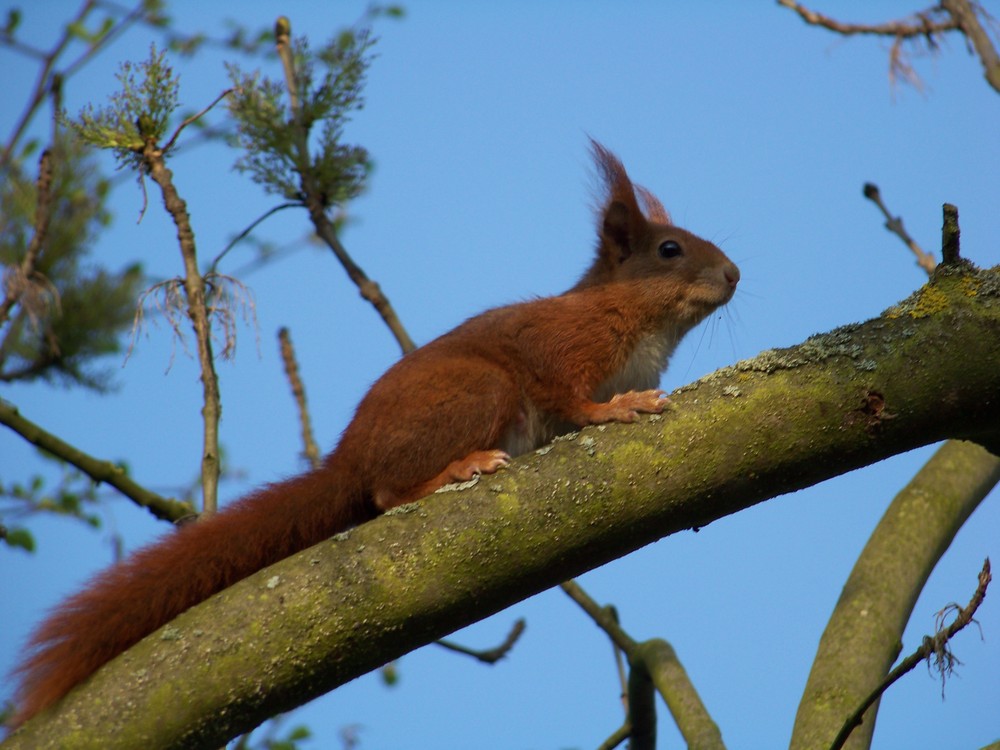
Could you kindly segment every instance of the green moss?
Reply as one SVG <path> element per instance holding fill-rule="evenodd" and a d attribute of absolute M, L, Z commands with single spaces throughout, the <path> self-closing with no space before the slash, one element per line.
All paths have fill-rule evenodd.
<path fill-rule="evenodd" d="M 950 303 L 946 294 L 934 286 L 925 286 L 907 301 L 909 307 L 905 311 L 911 318 L 920 319 L 942 312 L 948 308 Z"/>

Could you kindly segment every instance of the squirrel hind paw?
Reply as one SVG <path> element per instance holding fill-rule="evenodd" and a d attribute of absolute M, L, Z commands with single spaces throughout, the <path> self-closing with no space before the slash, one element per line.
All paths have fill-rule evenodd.
<path fill-rule="evenodd" d="M 378 489 L 373 494 L 374 505 L 383 512 L 393 507 L 414 501 L 431 494 L 442 487 L 451 483 L 468 481 L 478 475 L 492 474 L 509 464 L 511 457 L 502 450 L 492 449 L 473 452 L 463 458 L 451 462 L 435 477 L 407 491 L 397 492 L 387 488 Z"/>

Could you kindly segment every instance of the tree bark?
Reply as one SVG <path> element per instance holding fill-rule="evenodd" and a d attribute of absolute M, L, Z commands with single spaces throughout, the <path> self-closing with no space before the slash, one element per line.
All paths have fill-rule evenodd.
<path fill-rule="evenodd" d="M 940 269 L 929 284 L 876 319 L 817 336 L 793 348 L 771 351 L 717 372 L 673 394 L 673 409 L 637 424 L 590 428 L 550 446 L 465 490 L 445 492 L 401 508 L 272 566 L 193 608 L 112 662 L 51 710 L 38 716 L 4 742 L 3 748 L 214 748 L 274 714 L 305 702 L 418 647 L 551 586 L 679 530 L 701 527 L 723 516 L 910 449 L 947 438 L 971 439 L 996 446 L 1000 412 L 1000 270 L 982 271 L 959 265 Z"/>

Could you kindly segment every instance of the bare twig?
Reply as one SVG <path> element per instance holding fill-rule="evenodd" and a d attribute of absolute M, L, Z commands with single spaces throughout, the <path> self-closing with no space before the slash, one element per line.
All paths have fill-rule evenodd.
<path fill-rule="evenodd" d="M 103 482 L 114 488 L 137 504 L 149 510 L 156 518 L 176 522 L 193 514 L 194 510 L 189 504 L 170 498 L 165 498 L 141 486 L 128 477 L 123 469 L 115 463 L 95 458 L 72 446 L 20 415 L 16 407 L 0 399 L 0 422 L 16 432 L 29 442 L 79 469 L 96 482 Z"/>
<path fill-rule="evenodd" d="M 906 20 L 891 21 L 879 24 L 866 24 L 844 23 L 825 15 L 812 10 L 793 0 L 777 0 L 779 5 L 793 10 L 808 24 L 818 26 L 843 35 L 872 35 L 898 37 L 926 37 L 961 28 L 959 24 L 954 18 L 933 21 L 933 15 L 941 12 L 936 5 L 924 11 L 918 12 Z"/>
<path fill-rule="evenodd" d="M 286 202 L 270 209 L 256 219 L 228 243 L 224 249 L 217 255 L 210 265 L 209 272 L 214 272 L 217 268 L 219 264 L 235 245 L 248 236 L 261 223 L 274 214 L 282 210 L 295 207 L 300 207 L 301 204 L 297 202 Z"/>
<path fill-rule="evenodd" d="M 314 437 L 304 389 L 289 332 L 286 327 L 282 327 L 278 333 L 281 357 L 284 364 L 285 372 L 292 390 L 292 394 L 298 408 L 303 444 L 303 454 L 312 468 L 318 468 L 321 461 L 320 451 Z"/>
<path fill-rule="evenodd" d="M 989 559 L 987 558 L 978 576 L 978 584 L 973 596 L 965 608 L 959 609 L 957 605 L 950 605 L 939 612 L 937 624 L 939 629 L 933 636 L 925 636 L 920 647 L 891 670 L 880 685 L 874 690 L 848 719 L 831 745 L 831 750 L 841 750 L 854 728 L 860 725 L 865 712 L 891 685 L 926 659 L 929 665 L 933 656 L 934 666 L 941 674 L 942 682 L 953 669 L 956 660 L 948 647 L 949 640 L 974 620 L 974 615 L 984 598 L 989 584 L 992 579 Z M 958 610 L 957 617 L 946 627 L 942 627 L 943 614 Z"/>
<path fill-rule="evenodd" d="M 863 190 L 865 197 L 875 203 L 886 218 L 885 228 L 900 238 L 914 254 L 917 259 L 917 264 L 929 274 L 936 268 L 936 261 L 932 255 L 924 251 L 919 245 L 906 231 L 901 217 L 892 216 L 883 201 L 878 187 L 872 183 L 865 183 Z"/>
<path fill-rule="evenodd" d="M 588 614 L 594 621 L 609 637 L 615 645 L 628 655 L 633 652 L 637 644 L 620 626 L 616 618 L 609 610 L 598 605 L 579 585 L 574 579 L 560 583 L 560 588 Z"/>
<path fill-rule="evenodd" d="M 234 91 L 233 87 L 222 92 L 217 98 L 202 110 L 186 118 L 176 129 L 171 137 L 161 150 L 164 155 L 170 151 L 182 131 L 188 126 L 201 118 L 217 105 L 224 98 Z"/>
<path fill-rule="evenodd" d="M 1000 55 L 978 16 L 991 19 L 980 3 L 967 0 L 943 0 L 938 4 L 916 13 L 906 19 L 877 24 L 844 23 L 812 10 L 793 0 L 778 0 L 778 4 L 794 11 L 807 23 L 844 35 L 873 35 L 890 37 L 894 39 L 890 52 L 890 70 L 892 76 L 901 75 L 919 88 L 919 79 L 904 57 L 901 43 L 910 40 L 923 41 L 932 52 L 940 46 L 939 38 L 950 31 L 958 31 L 966 37 L 980 60 L 987 83 L 1000 93 Z"/>
<path fill-rule="evenodd" d="M 608 634 L 612 641 L 612 646 L 621 689 L 621 699 L 626 717 L 629 715 L 628 681 L 628 675 L 623 654 L 627 656 L 630 648 L 634 648 L 635 644 L 620 626 L 617 610 L 611 605 L 601 607 L 583 590 L 575 580 L 570 580 L 559 585 L 564 592 L 594 618 L 596 623 Z"/>
<path fill-rule="evenodd" d="M 524 619 L 519 618 L 514 624 L 503 642 L 494 648 L 485 650 L 475 650 L 444 639 L 436 641 L 437 645 L 452 651 L 474 657 L 485 664 L 494 664 L 506 656 L 516 643 L 526 628 Z"/>
<path fill-rule="evenodd" d="M 397 341 L 403 353 L 408 353 L 416 349 L 416 345 L 410 337 L 395 311 L 389 300 L 382 291 L 378 283 L 368 278 L 360 267 L 356 265 L 340 241 L 332 224 L 327 216 L 317 195 L 313 193 L 307 196 L 307 206 L 318 237 L 329 246 L 344 268 L 352 282 L 356 284 L 362 297 L 374 307 Z"/>
<path fill-rule="evenodd" d="M 189 317 L 194 328 L 203 389 L 203 445 L 201 467 L 202 471 L 203 513 L 210 514 L 216 512 L 219 475 L 219 440 L 218 429 L 221 412 L 221 403 L 212 347 L 211 323 L 206 303 L 205 282 L 198 268 L 194 235 L 186 205 L 174 186 L 172 173 L 165 163 L 163 153 L 157 146 L 153 137 L 147 137 L 143 158 L 151 178 L 160 187 L 166 209 L 173 219 L 185 270 L 184 285 Z"/>

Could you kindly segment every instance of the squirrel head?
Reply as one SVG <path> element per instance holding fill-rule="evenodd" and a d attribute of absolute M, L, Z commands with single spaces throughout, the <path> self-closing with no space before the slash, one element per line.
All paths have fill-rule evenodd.
<path fill-rule="evenodd" d="M 739 268 L 714 244 L 674 225 L 662 204 L 650 191 L 632 183 L 620 159 L 598 142 L 591 140 L 593 157 L 604 184 L 603 199 L 598 215 L 597 229 L 598 239 L 596 257 L 592 265 L 570 292 L 625 281 L 660 280 L 669 281 L 669 287 L 690 298 L 692 313 L 702 317 L 732 297 L 740 277 Z"/>

